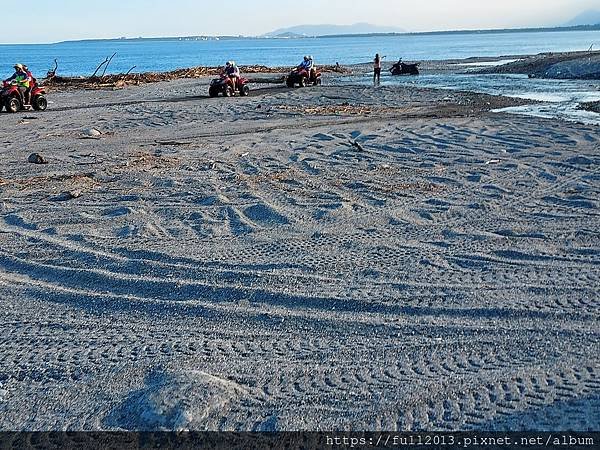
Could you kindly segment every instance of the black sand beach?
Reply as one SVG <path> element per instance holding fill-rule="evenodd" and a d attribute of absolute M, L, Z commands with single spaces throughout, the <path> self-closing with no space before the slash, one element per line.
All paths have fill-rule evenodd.
<path fill-rule="evenodd" d="M 389 87 L 333 86 L 302 90 L 262 87 L 247 98 L 207 99 L 207 79 L 152 84 L 113 91 L 71 91 L 51 94 L 47 113 L 0 114 L 0 323 L 0 429 L 23 430 L 459 430 L 598 430 L 600 426 L 600 294 L 599 127 L 538 118 L 494 113 L 490 110 L 518 104 L 520 100 L 456 92 Z M 33 152 L 41 154 L 49 164 L 27 163 Z"/>

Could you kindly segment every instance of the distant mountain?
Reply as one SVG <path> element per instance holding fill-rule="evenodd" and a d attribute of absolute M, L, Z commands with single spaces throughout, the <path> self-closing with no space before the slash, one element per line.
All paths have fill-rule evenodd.
<path fill-rule="evenodd" d="M 383 26 L 379 26 L 366 23 L 359 23 L 351 25 L 331 25 L 327 24 L 321 25 L 303 25 L 279 29 L 264 35 L 264 37 L 306 37 L 323 36 L 361 34 L 390 33 L 401 33 L 406 31 L 397 27 Z"/>
<path fill-rule="evenodd" d="M 576 17 L 570 21 L 562 25 L 568 27 L 574 26 L 589 25 L 595 25 L 600 24 L 600 10 L 589 10 L 580 14 Z"/>

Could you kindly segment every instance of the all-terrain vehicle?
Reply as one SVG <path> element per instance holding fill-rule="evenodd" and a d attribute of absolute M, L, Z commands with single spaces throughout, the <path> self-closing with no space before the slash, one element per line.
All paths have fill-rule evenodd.
<path fill-rule="evenodd" d="M 289 88 L 292 88 L 296 86 L 302 87 L 311 86 L 309 85 L 317 86 L 322 84 L 321 73 L 315 70 L 311 75 L 306 69 L 295 68 L 289 75 L 286 80 L 286 83 Z"/>
<path fill-rule="evenodd" d="M 415 76 L 420 74 L 419 67 L 419 63 L 410 64 L 404 63 L 401 58 L 397 63 L 393 65 L 390 71 L 393 76 L 397 76 L 410 75 Z"/>
<path fill-rule="evenodd" d="M 16 113 L 20 111 L 27 111 L 33 109 L 37 111 L 46 111 L 48 104 L 44 88 L 39 86 L 36 79 L 34 78 L 30 87 L 30 104 L 26 104 L 23 96 L 17 85 L 5 82 L 1 91 L 0 92 L 0 112 L 4 107 L 10 113 Z"/>
<path fill-rule="evenodd" d="M 250 92 L 249 83 L 248 79 L 241 77 L 238 78 L 236 84 L 236 88 L 234 89 L 232 82 L 229 76 L 225 75 L 220 75 L 222 77 L 212 80 L 209 90 L 210 97 L 216 97 L 220 94 L 226 97 L 231 97 L 237 94 L 241 96 L 248 96 Z"/>

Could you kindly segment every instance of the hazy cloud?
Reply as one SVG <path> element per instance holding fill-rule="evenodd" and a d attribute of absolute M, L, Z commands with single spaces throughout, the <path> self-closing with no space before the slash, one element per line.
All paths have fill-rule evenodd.
<path fill-rule="evenodd" d="M 302 0 L 303 7 L 298 8 L 298 2 L 290 0 L 229 0 L 214 8 L 213 1 L 181 0 L 177 1 L 157 0 L 105 0 L 96 3 L 71 0 L 30 0 L 24 9 L 21 3 L 7 2 L 2 7 L 2 26 L 0 30 L 0 42 L 48 42 L 71 39 L 93 38 L 214 34 L 253 35 L 262 34 L 277 28 L 295 25 L 327 23 L 346 24 L 365 22 L 381 25 L 393 25 L 412 31 L 560 25 L 585 9 L 600 9 L 600 0 L 352 0 Z M 34 14 L 24 16 L 31 8 Z"/>

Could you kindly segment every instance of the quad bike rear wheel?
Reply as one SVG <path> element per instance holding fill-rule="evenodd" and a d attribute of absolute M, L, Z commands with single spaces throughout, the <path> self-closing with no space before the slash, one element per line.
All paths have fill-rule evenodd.
<path fill-rule="evenodd" d="M 317 78 L 315 81 L 314 85 L 317 86 L 321 86 L 322 84 L 322 80 L 321 78 Z"/>
<path fill-rule="evenodd" d="M 240 95 L 244 97 L 249 95 L 250 91 L 249 87 L 246 85 L 245 85 L 240 88 Z"/>
<path fill-rule="evenodd" d="M 291 78 L 293 77 L 288 77 L 286 81 L 287 87 L 289 88 L 293 88 L 295 84 L 293 79 Z"/>
<path fill-rule="evenodd" d="M 219 89 L 214 86 L 211 86 L 209 89 L 209 96 L 212 98 L 214 98 L 218 96 L 219 94 Z"/>
<path fill-rule="evenodd" d="M 33 109 L 37 111 L 45 111 L 47 108 L 48 104 L 47 100 L 44 96 L 40 95 L 37 96 L 33 98 L 32 105 Z"/>
<path fill-rule="evenodd" d="M 22 105 L 20 99 L 16 96 L 12 96 L 7 99 L 6 102 L 5 106 L 6 108 L 9 113 L 16 113 L 22 109 Z"/>

